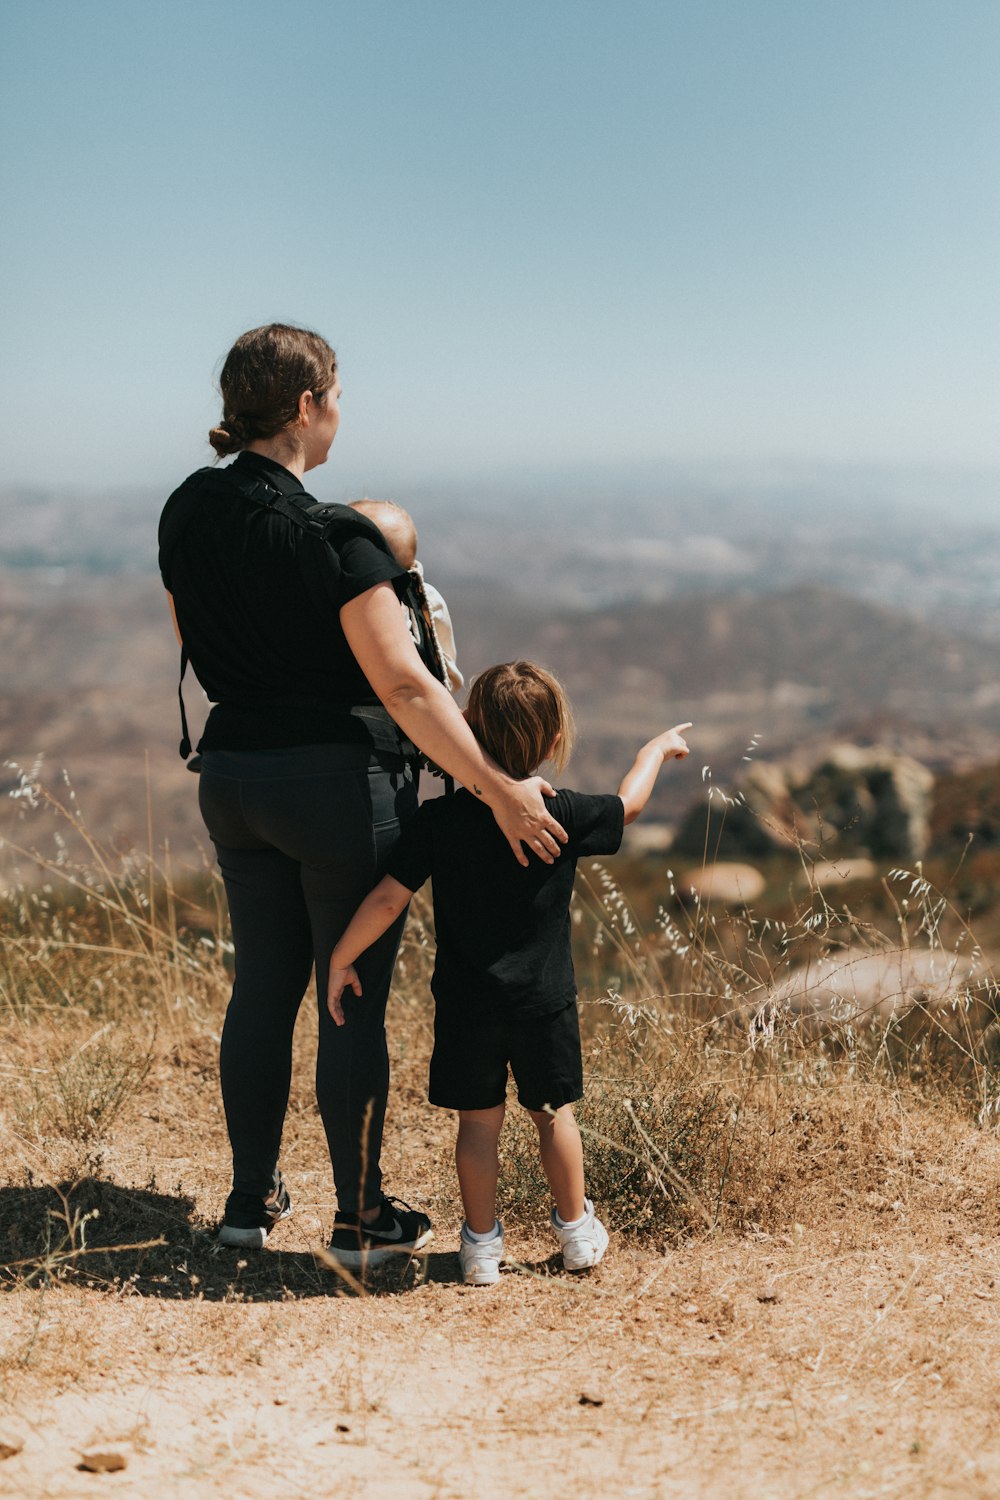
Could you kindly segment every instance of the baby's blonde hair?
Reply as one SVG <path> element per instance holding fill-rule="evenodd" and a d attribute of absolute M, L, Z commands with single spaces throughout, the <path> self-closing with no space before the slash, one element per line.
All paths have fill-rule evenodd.
<path fill-rule="evenodd" d="M 545 760 L 551 759 L 556 770 L 561 772 L 569 760 L 575 738 L 575 724 L 567 695 L 558 680 L 541 666 L 522 660 L 487 668 L 473 680 L 464 714 L 476 738 L 489 755 L 512 777 L 519 779 L 532 775 Z"/>
<path fill-rule="evenodd" d="M 416 559 L 418 542 L 417 531 L 413 519 L 405 509 L 392 500 L 364 498 L 351 503 L 351 507 L 368 517 L 382 532 L 397 563 L 408 570 L 412 567 Z"/>

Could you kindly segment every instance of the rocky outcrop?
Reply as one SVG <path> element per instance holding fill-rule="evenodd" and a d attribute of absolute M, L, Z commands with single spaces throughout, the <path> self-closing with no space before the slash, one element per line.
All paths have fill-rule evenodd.
<path fill-rule="evenodd" d="M 765 881 L 761 872 L 751 865 L 719 860 L 704 868 L 689 872 L 678 879 L 677 888 L 683 900 L 692 895 L 700 902 L 730 906 L 748 905 L 761 895 L 765 887 Z"/>
<path fill-rule="evenodd" d="M 710 818 L 708 850 L 725 859 L 759 859 L 775 851 L 802 848 L 809 857 L 826 859 L 863 854 L 878 862 L 910 862 L 922 857 L 928 845 L 931 795 L 934 782 L 932 773 L 916 761 L 883 749 L 841 745 L 808 768 L 763 764 L 753 765 L 735 798 L 714 793 L 692 808 L 679 827 L 672 852 L 681 855 L 701 855 L 706 845 L 706 818 Z"/>
<path fill-rule="evenodd" d="M 771 993 L 768 1004 L 800 1016 L 839 1020 L 887 1020 L 915 1007 L 937 1009 L 951 1005 L 992 1005 L 996 994 L 993 966 L 978 950 L 965 953 L 905 949 L 879 952 L 856 949 L 826 955 L 788 974 Z"/>

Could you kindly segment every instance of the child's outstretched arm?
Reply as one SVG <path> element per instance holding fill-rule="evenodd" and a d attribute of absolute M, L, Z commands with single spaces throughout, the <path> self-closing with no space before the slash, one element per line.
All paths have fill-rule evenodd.
<path fill-rule="evenodd" d="M 382 935 L 403 912 L 413 893 L 391 876 L 385 876 L 362 902 L 335 947 L 331 956 L 328 984 L 327 1003 L 330 1014 L 337 1025 L 343 1025 L 345 1020 L 341 997 L 345 988 L 350 987 L 359 998 L 363 991 L 354 964 L 355 960 Z"/>
<path fill-rule="evenodd" d="M 689 750 L 682 733 L 693 726 L 688 722 L 676 726 L 646 743 L 638 752 L 632 766 L 621 783 L 618 794 L 625 806 L 624 823 L 631 824 L 645 808 L 659 772 L 665 761 L 687 757 Z"/>

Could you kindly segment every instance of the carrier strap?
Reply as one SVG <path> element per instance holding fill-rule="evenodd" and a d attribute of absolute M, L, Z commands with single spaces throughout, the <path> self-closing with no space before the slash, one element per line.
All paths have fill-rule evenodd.
<path fill-rule="evenodd" d="M 182 644 L 181 648 L 180 667 L 178 686 L 178 695 L 182 733 L 182 737 L 179 746 L 179 754 L 186 762 L 191 755 L 192 749 L 183 695 L 183 682 L 189 658 L 186 647 Z"/>

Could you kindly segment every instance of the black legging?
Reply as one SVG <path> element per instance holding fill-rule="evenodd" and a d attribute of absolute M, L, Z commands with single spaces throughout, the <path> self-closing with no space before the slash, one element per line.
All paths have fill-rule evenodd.
<path fill-rule="evenodd" d="M 293 1028 L 314 962 L 320 1022 L 315 1091 L 330 1150 L 339 1208 L 347 1213 L 378 1205 L 381 1182 L 380 1156 L 389 1072 L 383 1016 L 404 917 L 357 961 L 363 996 L 343 995 L 346 1024 L 337 1028 L 326 1009 L 329 954 L 351 916 L 378 877 L 379 864 L 418 803 L 413 772 L 403 760 L 382 756 L 372 760 L 361 746 L 312 746 L 288 750 L 204 752 L 200 782 L 200 807 L 218 855 L 229 904 L 235 950 L 235 980 L 221 1042 L 222 1091 L 234 1162 L 233 1188 L 261 1197 L 271 1190 L 290 1085 Z"/>

